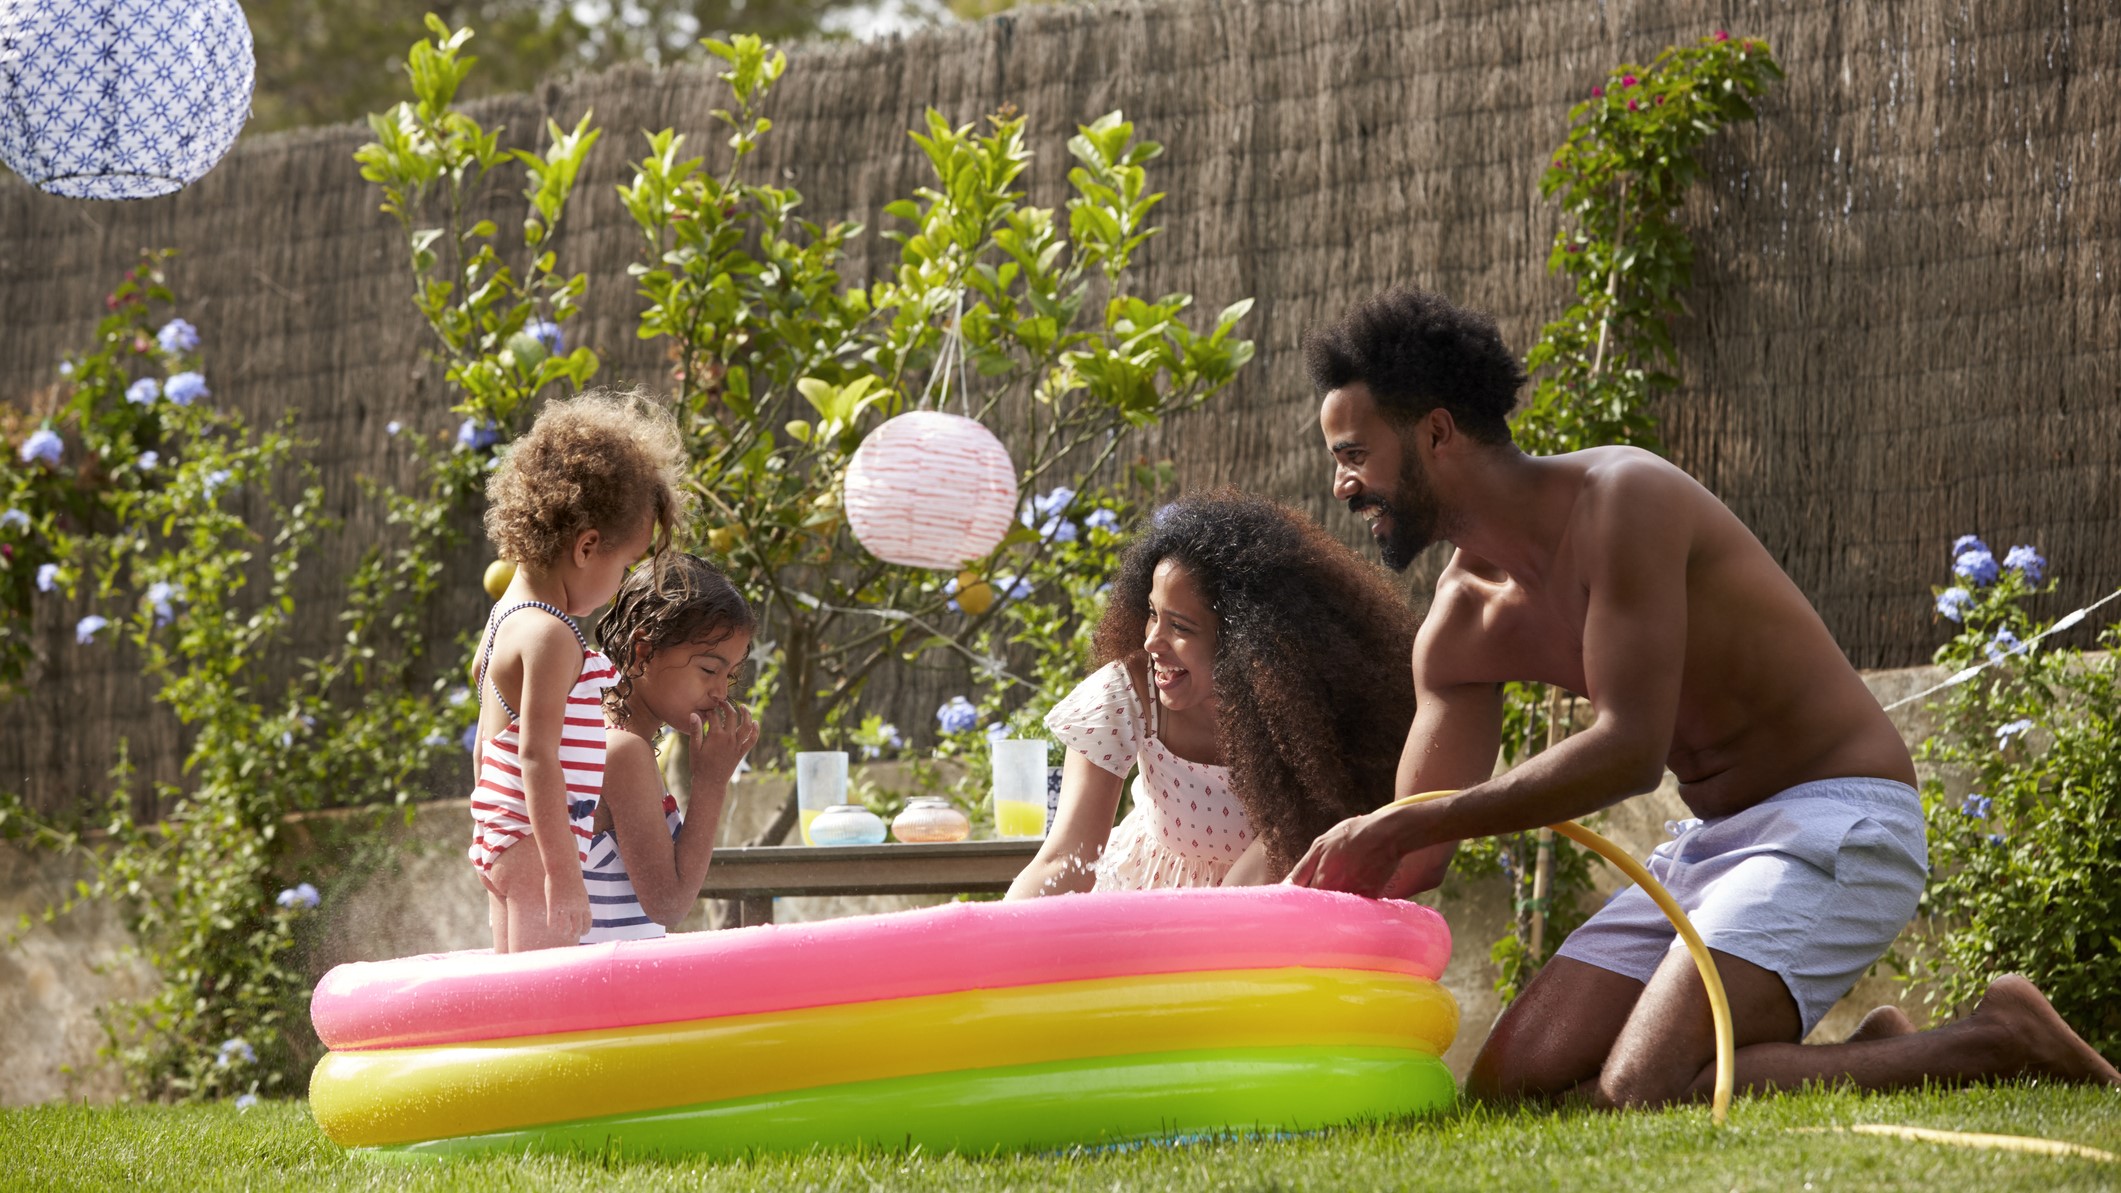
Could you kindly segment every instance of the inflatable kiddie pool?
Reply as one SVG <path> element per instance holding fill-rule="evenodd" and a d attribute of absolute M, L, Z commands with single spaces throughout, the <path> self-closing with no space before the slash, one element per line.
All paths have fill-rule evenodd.
<path fill-rule="evenodd" d="M 1416 904 L 1281 887 L 1082 895 L 1017 903 L 975 903 L 817 923 L 765 926 L 518 954 L 464 953 L 337 966 L 318 984 L 313 1023 L 330 1051 L 311 1078 L 311 1109 L 327 1135 L 342 1146 L 419 1153 L 543 1150 L 720 1156 L 866 1145 L 975 1152 L 1107 1144 L 1206 1132 L 1290 1132 L 1429 1112 L 1451 1104 L 1456 1088 L 1439 1058 L 1454 1038 L 1459 1010 L 1437 981 L 1449 958 L 1449 932 L 1438 914 Z"/>

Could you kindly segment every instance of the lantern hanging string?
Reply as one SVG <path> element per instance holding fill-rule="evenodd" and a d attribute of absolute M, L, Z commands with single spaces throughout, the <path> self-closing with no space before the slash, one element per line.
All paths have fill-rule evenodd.
<path fill-rule="evenodd" d="M 971 661 L 983 674 L 1008 680 L 1034 692 L 1049 694 L 1044 686 L 1009 671 L 1000 658 L 975 651 L 918 616 L 901 610 L 881 608 L 845 607 L 827 603 L 809 594 L 798 591 L 792 594 L 797 601 L 813 609 L 829 612 L 872 616 L 887 621 L 902 622 L 927 632 Z"/>
<path fill-rule="evenodd" d="M 952 389 L 949 374 L 954 365 L 957 371 L 956 393 L 959 398 L 961 411 L 968 418 L 973 417 L 969 394 L 969 384 L 964 358 L 962 324 L 964 291 L 961 286 L 955 293 L 952 318 L 939 349 L 935 366 L 931 371 L 921 396 L 920 407 L 940 410 L 946 405 Z M 932 408 L 928 402 L 940 382 L 942 389 L 940 398 Z"/>

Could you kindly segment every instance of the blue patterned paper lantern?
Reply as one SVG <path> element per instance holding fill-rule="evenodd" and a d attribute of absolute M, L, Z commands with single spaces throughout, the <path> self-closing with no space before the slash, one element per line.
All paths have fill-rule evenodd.
<path fill-rule="evenodd" d="M 224 155 L 249 116 L 255 69 L 252 36 L 237 0 L 0 0 L 0 160 L 42 190 L 73 198 L 134 199 L 166 195 L 201 177 Z"/>

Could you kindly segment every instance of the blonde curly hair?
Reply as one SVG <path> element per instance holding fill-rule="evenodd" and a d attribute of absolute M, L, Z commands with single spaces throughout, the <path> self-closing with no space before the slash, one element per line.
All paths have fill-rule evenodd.
<path fill-rule="evenodd" d="M 533 567 L 552 567 L 565 557 L 581 534 L 593 529 L 608 538 L 634 533 L 645 514 L 655 521 L 654 549 L 659 558 L 682 531 L 686 513 L 681 482 L 684 452 L 676 421 L 667 409 L 638 391 L 597 390 L 546 404 L 528 433 L 516 441 L 488 483 L 484 526 L 500 557 Z"/>

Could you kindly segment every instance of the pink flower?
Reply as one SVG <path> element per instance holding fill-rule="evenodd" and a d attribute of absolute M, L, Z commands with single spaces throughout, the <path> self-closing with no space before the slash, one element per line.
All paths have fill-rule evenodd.
<path fill-rule="evenodd" d="M 1605 94 L 1602 86 L 1593 86 L 1591 93 L 1594 98 L 1602 98 Z"/>
<path fill-rule="evenodd" d="M 1627 110 L 1631 112 L 1638 110 L 1640 104 L 1635 100 L 1631 99 L 1627 101 Z"/>
<path fill-rule="evenodd" d="M 1655 104 L 1661 106 L 1665 101 L 1665 96 L 1661 95 L 1655 96 Z"/>
<path fill-rule="evenodd" d="M 1622 77 L 1621 84 L 1623 88 L 1629 88 L 1635 86 L 1639 81 L 1636 76 L 1629 74 Z"/>
<path fill-rule="evenodd" d="M 1713 40 L 1718 43 L 1728 42 L 1729 36 L 1727 31 L 1718 29 L 1713 33 Z"/>

